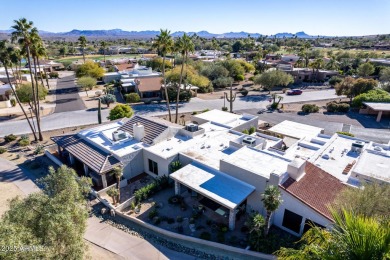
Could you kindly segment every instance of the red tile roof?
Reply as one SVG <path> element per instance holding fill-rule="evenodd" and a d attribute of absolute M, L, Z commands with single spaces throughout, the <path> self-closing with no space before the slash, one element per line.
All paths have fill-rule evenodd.
<path fill-rule="evenodd" d="M 298 182 L 290 177 L 283 183 L 278 186 L 325 217 L 330 220 L 333 221 L 331 213 L 327 206 L 334 201 L 336 197 L 346 186 L 333 176 L 313 164 L 306 161 L 305 174 Z"/>
<path fill-rule="evenodd" d="M 121 71 L 130 70 L 134 68 L 134 64 L 133 63 L 127 64 L 129 63 L 125 63 L 123 64 L 119 64 L 115 65 L 118 71 Z"/>

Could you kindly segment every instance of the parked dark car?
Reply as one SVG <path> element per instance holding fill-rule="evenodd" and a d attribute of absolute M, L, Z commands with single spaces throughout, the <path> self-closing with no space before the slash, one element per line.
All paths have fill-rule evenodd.
<path fill-rule="evenodd" d="M 291 90 L 287 92 L 287 95 L 301 95 L 302 93 L 302 91 L 298 89 L 293 89 L 295 90 Z"/>

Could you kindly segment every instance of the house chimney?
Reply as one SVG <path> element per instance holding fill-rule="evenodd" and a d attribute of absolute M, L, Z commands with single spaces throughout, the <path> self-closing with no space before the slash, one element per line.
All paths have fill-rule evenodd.
<path fill-rule="evenodd" d="M 287 171 L 290 177 L 298 181 L 305 175 L 305 171 L 306 161 L 300 158 L 296 158 L 288 164 Z"/>
<path fill-rule="evenodd" d="M 140 141 L 144 138 L 145 134 L 145 130 L 143 125 L 138 122 L 138 123 L 133 124 L 133 134 L 134 138 L 138 141 Z"/>

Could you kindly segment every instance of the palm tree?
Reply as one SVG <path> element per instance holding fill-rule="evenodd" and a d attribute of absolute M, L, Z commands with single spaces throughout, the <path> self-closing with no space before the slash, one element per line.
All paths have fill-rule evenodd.
<path fill-rule="evenodd" d="M 259 213 L 255 213 L 250 216 L 248 220 L 245 224 L 249 229 L 249 240 L 250 244 L 253 248 L 255 250 L 259 251 L 262 241 L 265 223 L 264 217 L 260 214 Z"/>
<path fill-rule="evenodd" d="M 4 66 L 8 82 L 11 84 L 11 81 L 9 76 L 8 67 L 9 66 L 12 68 L 11 56 L 13 55 L 14 48 L 7 48 L 6 45 L 6 40 L 2 40 L 4 41 L 0 41 L 0 61 L 3 65 Z M 11 89 L 15 98 L 21 109 L 27 121 L 34 136 L 35 141 L 37 141 L 37 137 L 33 127 L 24 108 L 19 99 L 14 88 L 12 86 Z"/>
<path fill-rule="evenodd" d="M 283 201 L 282 202 L 281 194 L 278 187 L 276 186 L 271 185 L 267 187 L 262 195 L 262 199 L 261 199 L 263 203 L 267 213 L 266 218 L 266 223 L 264 232 L 265 236 L 267 236 L 269 231 L 270 225 L 270 220 L 273 212 L 280 206 Z"/>
<path fill-rule="evenodd" d="M 103 50 L 104 59 L 104 63 L 105 61 L 106 63 L 105 54 L 107 47 L 108 46 L 106 41 L 101 41 L 100 45 Z"/>
<path fill-rule="evenodd" d="M 313 75 L 315 72 L 315 79 L 317 79 L 318 75 L 319 69 L 323 67 L 324 62 L 322 58 L 317 58 L 317 59 L 310 63 L 309 66 L 310 67 L 313 69 Z"/>
<path fill-rule="evenodd" d="M 79 44 L 82 49 L 82 53 L 84 62 L 85 64 L 85 51 L 84 51 L 87 44 L 87 40 L 85 36 L 80 36 L 78 39 Z"/>
<path fill-rule="evenodd" d="M 370 217 L 355 214 L 354 212 L 343 210 L 339 213 L 333 210 L 332 215 L 335 222 L 333 229 L 328 231 L 319 227 L 313 227 L 303 235 L 300 241 L 302 245 L 299 249 L 286 248 L 282 248 L 276 252 L 278 259 L 343 259 L 347 260 L 382 259 L 389 259 L 390 249 L 390 227 L 388 219 L 383 221 Z"/>
<path fill-rule="evenodd" d="M 34 79 L 32 71 L 32 59 L 30 48 L 32 44 L 32 35 L 38 31 L 33 25 L 33 21 L 27 21 L 24 17 L 18 20 L 14 20 L 15 24 L 11 27 L 14 29 L 11 36 L 11 39 L 13 42 L 18 41 L 26 51 L 29 66 L 29 70 L 32 82 L 32 90 L 33 96 L 34 112 L 37 118 L 37 124 L 39 136 L 39 140 L 42 141 L 43 137 L 41 132 L 39 118 L 39 107 L 37 101 L 38 86 L 34 85 Z"/>
<path fill-rule="evenodd" d="M 122 166 L 118 166 L 116 167 L 111 171 L 110 175 L 113 175 L 117 180 L 118 197 L 118 202 L 120 202 L 120 181 L 123 175 L 123 170 Z"/>
<path fill-rule="evenodd" d="M 168 96 L 168 89 L 166 84 L 165 69 L 165 64 L 166 54 L 171 52 L 173 51 L 174 43 L 173 39 L 170 35 L 170 31 L 160 29 L 160 33 L 153 44 L 153 47 L 156 48 L 163 57 L 162 72 L 162 73 L 164 84 L 165 97 L 169 116 L 169 121 L 172 121 L 170 107 Z"/>
<path fill-rule="evenodd" d="M 176 50 L 182 54 L 182 63 L 180 75 L 179 84 L 177 88 L 176 106 L 175 119 L 175 123 L 179 122 L 178 121 L 178 106 L 180 93 L 181 85 L 183 80 L 183 76 L 184 64 L 187 63 L 189 51 L 190 52 L 194 51 L 194 45 L 190 37 L 185 33 L 184 33 L 182 37 L 179 37 L 176 43 Z"/>

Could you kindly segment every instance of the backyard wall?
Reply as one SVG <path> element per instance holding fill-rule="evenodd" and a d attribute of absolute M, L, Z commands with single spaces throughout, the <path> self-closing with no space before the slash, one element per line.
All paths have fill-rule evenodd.
<path fill-rule="evenodd" d="M 308 219 L 319 224 L 323 226 L 328 227 L 333 223 L 323 216 L 294 197 L 285 191 L 281 190 L 283 202 L 273 215 L 273 224 L 290 233 L 296 236 L 301 236 L 303 231 L 304 226 L 306 219 Z M 282 226 L 285 209 L 293 212 L 303 217 L 301 222 L 300 233 L 297 233 L 287 228 Z"/>

